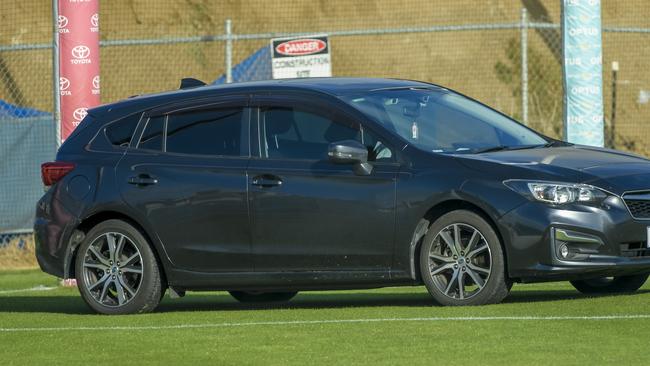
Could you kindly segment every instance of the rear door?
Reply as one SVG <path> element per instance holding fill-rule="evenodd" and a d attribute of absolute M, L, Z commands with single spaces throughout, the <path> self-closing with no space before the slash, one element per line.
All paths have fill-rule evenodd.
<path fill-rule="evenodd" d="M 253 259 L 255 271 L 386 271 L 391 267 L 395 218 L 395 180 L 398 169 L 389 147 L 381 144 L 378 138 L 355 121 L 339 113 L 330 104 L 321 104 L 312 99 L 298 99 L 294 96 L 257 96 L 253 101 L 253 113 L 257 118 L 255 155 L 249 166 L 249 186 L 251 202 Z M 327 160 L 328 143 L 356 138 L 369 148 L 374 167 L 372 174 L 364 176 L 355 175 L 352 165 L 333 164 Z"/>
<path fill-rule="evenodd" d="M 146 126 L 139 129 L 141 136 L 135 149 L 130 149 L 117 167 L 117 178 L 123 198 L 156 233 L 174 265 L 181 269 L 204 272 L 252 271 L 250 248 L 246 169 L 250 158 L 249 139 L 250 114 L 245 96 L 233 96 L 215 103 L 152 111 L 145 115 Z"/>

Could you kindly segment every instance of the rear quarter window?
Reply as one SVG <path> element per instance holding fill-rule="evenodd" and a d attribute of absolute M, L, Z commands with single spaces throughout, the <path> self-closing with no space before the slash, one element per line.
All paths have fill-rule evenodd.
<path fill-rule="evenodd" d="M 106 126 L 105 133 L 107 138 L 113 146 L 124 147 L 128 147 L 131 141 L 136 128 L 141 117 L 141 114 L 135 114 L 114 122 L 113 122 Z"/>

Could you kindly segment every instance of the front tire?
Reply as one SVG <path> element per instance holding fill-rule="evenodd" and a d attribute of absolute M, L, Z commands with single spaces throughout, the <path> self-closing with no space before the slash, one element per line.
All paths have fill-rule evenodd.
<path fill-rule="evenodd" d="M 478 214 L 467 210 L 456 210 L 443 215 L 431 225 L 423 241 L 420 253 L 420 265 L 421 275 L 428 291 L 435 300 L 442 305 L 454 306 L 491 304 L 501 302 L 509 293 L 512 283 L 506 276 L 504 255 L 499 238 L 490 224 Z"/>
<path fill-rule="evenodd" d="M 634 292 L 644 285 L 650 274 L 643 274 L 641 275 L 623 276 L 610 278 L 606 277 L 588 280 L 581 280 L 569 281 L 579 292 L 586 294 L 591 294 L 626 293 Z"/>
<path fill-rule="evenodd" d="M 230 295 L 240 302 L 245 303 L 270 302 L 286 302 L 290 300 L 297 295 L 297 292 L 256 292 L 234 291 L 229 291 Z"/>
<path fill-rule="evenodd" d="M 95 311 L 99 313 L 112 315 L 142 313 L 151 312 L 157 307 L 162 297 L 164 287 L 156 258 L 148 242 L 138 230 L 126 222 L 119 220 L 107 220 L 97 225 L 88 232 L 77 253 L 75 267 L 76 277 L 80 293 L 85 302 Z"/>

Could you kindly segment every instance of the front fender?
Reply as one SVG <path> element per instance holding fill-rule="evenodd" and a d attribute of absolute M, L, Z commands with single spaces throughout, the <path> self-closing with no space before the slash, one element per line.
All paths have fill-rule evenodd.
<path fill-rule="evenodd" d="M 498 220 L 504 215 L 527 202 L 525 198 L 514 192 L 497 180 L 469 179 L 459 180 L 431 194 L 426 199 L 422 201 L 415 207 L 406 207 L 398 215 L 399 224 L 395 255 L 395 268 L 398 270 L 402 269 L 408 273 L 411 279 L 417 279 L 417 249 L 430 224 L 426 216 L 435 215 L 457 209 L 475 209 L 485 216 L 494 227 L 502 241 L 507 263 L 511 245 L 509 241 L 510 235 L 504 235 L 505 228 Z"/>

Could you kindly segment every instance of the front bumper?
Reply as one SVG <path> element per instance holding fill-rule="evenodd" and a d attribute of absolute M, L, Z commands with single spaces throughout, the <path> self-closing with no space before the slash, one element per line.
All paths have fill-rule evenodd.
<path fill-rule="evenodd" d="M 552 266 L 540 264 L 533 268 L 527 268 L 519 278 L 523 282 L 560 281 L 622 276 L 645 274 L 650 273 L 650 260 L 641 260 L 637 261 L 624 261 L 604 263 L 573 263 L 569 266 Z"/>
<path fill-rule="evenodd" d="M 607 198 L 601 207 L 592 207 L 581 205 L 554 206 L 538 202 L 528 202 L 504 215 L 498 222 L 506 247 L 508 273 L 511 278 L 524 282 L 583 279 L 602 277 L 621 276 L 650 273 L 650 249 L 646 248 L 648 228 L 650 220 L 636 220 L 631 216 L 624 203 L 620 198 L 612 196 Z M 567 244 L 571 254 L 563 258 L 560 248 Z M 560 238 L 556 237 L 557 232 L 563 234 Z"/>

